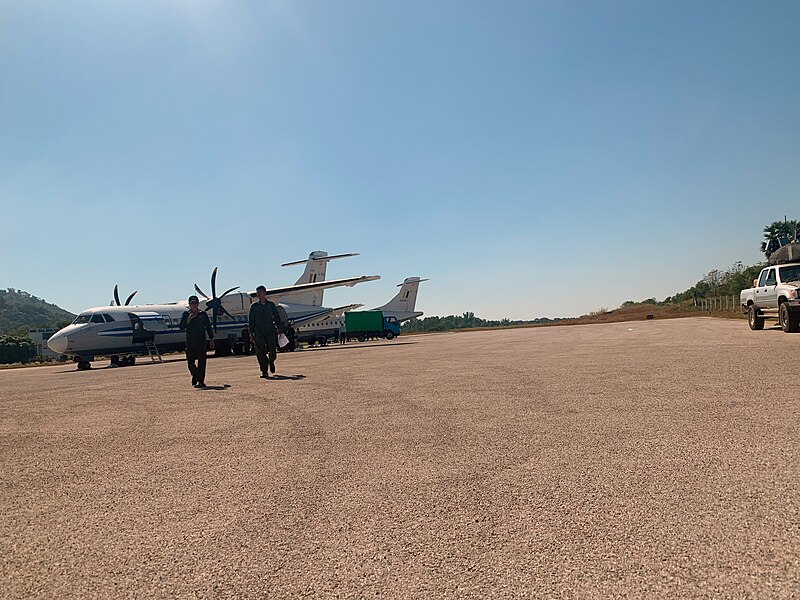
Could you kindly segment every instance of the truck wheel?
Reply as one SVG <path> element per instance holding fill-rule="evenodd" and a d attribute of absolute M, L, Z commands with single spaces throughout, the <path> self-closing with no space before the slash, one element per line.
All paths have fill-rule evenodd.
<path fill-rule="evenodd" d="M 781 303 L 779 314 L 780 320 L 780 324 L 784 332 L 789 333 L 797 332 L 800 327 L 800 312 L 790 311 L 788 303 Z"/>
<path fill-rule="evenodd" d="M 366 340 L 366 336 L 363 334 L 359 334 L 357 338 L 359 342 L 365 342 Z"/>
<path fill-rule="evenodd" d="M 759 316 L 756 309 L 754 305 L 751 304 L 748 309 L 748 323 L 751 330 L 763 330 L 764 326 L 765 319 Z"/>
<path fill-rule="evenodd" d="M 391 340 L 395 337 L 393 332 L 391 331 L 387 331 L 385 335 L 385 339 L 387 340 Z"/>

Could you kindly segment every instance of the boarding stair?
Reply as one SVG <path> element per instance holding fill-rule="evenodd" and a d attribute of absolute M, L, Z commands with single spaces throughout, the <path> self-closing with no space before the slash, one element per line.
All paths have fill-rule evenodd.
<path fill-rule="evenodd" d="M 163 361 L 161 354 L 154 341 L 150 340 L 145 342 L 145 346 L 151 359 L 152 363 L 162 363 Z"/>

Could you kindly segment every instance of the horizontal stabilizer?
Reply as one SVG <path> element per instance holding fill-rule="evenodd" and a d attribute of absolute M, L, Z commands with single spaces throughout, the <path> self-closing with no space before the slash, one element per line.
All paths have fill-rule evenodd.
<path fill-rule="evenodd" d="M 282 267 L 293 266 L 309 263 L 307 262 L 312 261 L 322 261 L 326 262 L 331 260 L 350 257 L 359 256 L 359 253 L 349 253 L 337 255 L 333 255 L 313 256 L 313 252 L 311 257 L 307 259 L 296 261 L 284 263 L 281 265 Z"/>
<path fill-rule="evenodd" d="M 397 285 L 396 287 L 401 287 L 406 284 L 413 283 L 418 283 L 430 280 L 426 278 L 425 279 L 421 279 L 417 277 L 411 277 L 406 279 L 403 283 Z"/>

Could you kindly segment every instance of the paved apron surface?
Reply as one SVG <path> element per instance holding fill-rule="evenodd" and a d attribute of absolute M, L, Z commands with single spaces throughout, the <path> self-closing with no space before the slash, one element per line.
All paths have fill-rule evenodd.
<path fill-rule="evenodd" d="M 331 347 L 278 356 L 279 380 L 259 380 L 255 356 L 209 360 L 207 384 L 221 389 L 193 390 L 183 362 L 78 372 L 71 366 L 0 371 L 0 595 L 7 597 L 117 596 L 162 597 L 319 597 L 612 596 L 800 596 L 800 334 L 749 330 L 745 322 L 698 318 L 677 320 L 402 337 L 393 341 Z"/>

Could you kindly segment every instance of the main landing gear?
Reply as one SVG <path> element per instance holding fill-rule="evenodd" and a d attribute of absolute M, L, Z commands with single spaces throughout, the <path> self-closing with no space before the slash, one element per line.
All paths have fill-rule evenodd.
<path fill-rule="evenodd" d="M 135 355 L 120 356 L 118 355 L 112 355 L 110 358 L 110 367 L 122 367 L 131 366 L 135 365 L 135 361 L 136 359 Z"/>

